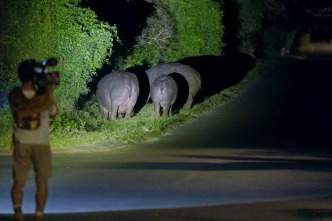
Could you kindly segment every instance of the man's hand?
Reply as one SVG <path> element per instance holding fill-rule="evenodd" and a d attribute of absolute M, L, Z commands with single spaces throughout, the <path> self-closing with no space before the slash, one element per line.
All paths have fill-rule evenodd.
<path fill-rule="evenodd" d="M 59 76 L 59 72 L 51 72 L 48 74 L 50 74 L 53 80 L 53 83 L 57 85 L 59 85 L 60 81 Z"/>
<path fill-rule="evenodd" d="M 49 86 L 50 91 L 53 93 L 53 92 L 58 85 L 59 85 L 60 81 L 59 76 L 59 72 L 49 72 L 48 74 L 50 75 L 52 80 L 52 84 L 50 85 Z"/>

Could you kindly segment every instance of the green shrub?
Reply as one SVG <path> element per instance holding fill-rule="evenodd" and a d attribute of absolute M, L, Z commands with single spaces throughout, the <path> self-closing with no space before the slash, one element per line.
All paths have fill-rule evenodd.
<path fill-rule="evenodd" d="M 13 124 L 13 120 L 11 114 L 9 110 L 9 106 L 5 106 L 4 108 L 0 108 L 0 149 L 11 147 L 12 143 Z"/>
<path fill-rule="evenodd" d="M 222 23 L 223 12 L 220 7 L 219 3 L 209 0 L 186 1 L 168 0 L 164 2 L 175 22 L 176 35 L 175 40 L 170 44 L 171 52 L 169 56 L 169 61 L 176 61 L 190 56 L 211 55 L 221 55 L 224 44 L 221 40 L 224 32 L 224 27 Z"/>
<path fill-rule="evenodd" d="M 29 1 L 21 0 L 6 2 L 0 0 L 0 7 L 1 17 L 0 24 L 1 28 L 0 43 L 1 54 L 0 55 L 0 90 L 7 91 L 18 83 L 17 73 L 17 66 L 22 60 L 27 59 L 45 60 L 50 57 L 54 57 L 58 59 L 58 64 L 55 69 L 60 72 L 61 80 L 60 87 L 55 91 L 56 100 L 61 107 L 69 103 L 73 105 L 79 96 L 88 92 L 87 83 L 96 72 L 103 64 L 108 62 L 108 59 L 112 52 L 113 38 L 117 39 L 117 30 L 115 26 L 110 26 L 108 23 L 97 20 L 97 16 L 92 10 L 79 7 L 78 4 L 81 0 L 31 0 Z"/>
<path fill-rule="evenodd" d="M 154 116 L 154 106 L 150 103 L 145 105 L 138 113 L 134 113 L 133 117 L 128 119 L 118 119 L 114 122 L 107 119 L 102 119 L 98 104 L 95 96 L 81 109 L 74 110 L 70 108 L 60 109 L 60 113 L 58 117 L 51 121 L 50 134 L 52 147 L 60 147 L 85 145 L 107 141 L 114 141 L 126 143 L 134 143 L 160 136 L 173 129 L 177 128 L 181 125 L 194 119 L 198 116 L 208 113 L 215 108 L 221 105 L 226 101 L 244 92 L 252 82 L 258 79 L 261 73 L 265 73 L 276 65 L 276 62 L 271 60 L 266 60 L 262 61 L 258 61 L 256 67 L 250 71 L 240 83 L 230 88 L 225 89 L 220 93 L 207 98 L 201 103 L 196 104 L 190 109 L 186 110 L 182 110 L 177 114 L 167 118 Z M 12 124 L 12 118 L 10 114 L 8 106 L 0 110 L 0 148 L 7 148 L 11 146 Z"/>
<path fill-rule="evenodd" d="M 156 64 L 176 61 L 186 57 L 206 55 L 221 55 L 224 44 L 221 40 L 224 32 L 224 27 L 222 23 L 223 12 L 220 7 L 220 4 L 211 0 L 198 0 L 194 1 L 178 0 L 154 0 L 153 3 L 156 9 L 154 14 L 147 19 L 147 25 L 138 38 L 131 53 L 126 59 L 122 60 L 123 64 L 117 65 L 122 69 L 138 65 L 148 64 L 150 66 L 155 66 Z"/>

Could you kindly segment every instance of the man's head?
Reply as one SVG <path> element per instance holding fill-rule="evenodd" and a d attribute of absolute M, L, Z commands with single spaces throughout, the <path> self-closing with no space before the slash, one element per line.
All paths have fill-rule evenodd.
<path fill-rule="evenodd" d="M 34 70 L 35 66 L 35 61 L 33 60 L 25 60 L 20 63 L 18 67 L 18 75 L 20 79 L 21 82 L 23 83 L 27 82 L 32 81 L 34 80 L 35 72 Z"/>

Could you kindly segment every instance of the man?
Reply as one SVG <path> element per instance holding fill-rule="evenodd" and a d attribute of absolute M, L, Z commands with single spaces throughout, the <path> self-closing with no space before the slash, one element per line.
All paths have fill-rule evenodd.
<path fill-rule="evenodd" d="M 58 110 L 54 100 L 53 92 L 59 82 L 58 73 L 48 73 L 48 77 L 53 80 L 47 84 L 45 91 L 40 92 L 35 90 L 36 74 L 35 68 L 39 65 L 33 60 L 22 61 L 18 68 L 18 75 L 22 83 L 21 87 L 14 88 L 9 95 L 9 101 L 10 107 L 14 120 L 14 127 L 13 142 L 14 146 L 13 157 L 13 185 L 11 194 L 15 214 L 14 219 L 18 221 L 23 221 L 23 215 L 21 207 L 23 198 L 23 189 L 30 170 L 32 165 L 35 173 L 36 189 L 36 212 L 34 218 L 35 221 L 42 220 L 44 208 L 46 203 L 48 191 L 47 180 L 52 176 L 51 163 L 51 156 L 49 136 L 49 118 L 57 116 Z"/>

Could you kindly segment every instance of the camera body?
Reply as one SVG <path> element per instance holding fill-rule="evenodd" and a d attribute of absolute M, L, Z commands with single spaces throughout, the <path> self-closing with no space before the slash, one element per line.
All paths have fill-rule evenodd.
<path fill-rule="evenodd" d="M 47 67 L 51 66 L 51 67 L 56 65 L 57 63 L 56 59 L 52 58 L 51 58 L 47 60 L 49 61 L 37 62 L 35 64 L 34 71 L 35 75 L 34 79 L 35 87 L 37 92 L 42 93 L 46 91 L 49 86 L 55 85 L 55 86 L 59 85 L 59 72 L 48 72 Z"/>
<path fill-rule="evenodd" d="M 59 85 L 59 72 L 53 72 L 39 73 L 37 72 L 35 76 L 35 86 L 37 91 L 40 92 L 44 92 L 49 86 L 54 85 Z"/>

